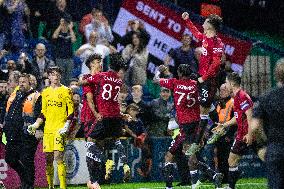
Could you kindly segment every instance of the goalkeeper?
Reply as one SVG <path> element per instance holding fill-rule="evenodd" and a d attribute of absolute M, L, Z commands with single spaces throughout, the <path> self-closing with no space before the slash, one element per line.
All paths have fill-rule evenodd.
<path fill-rule="evenodd" d="M 61 72 L 59 67 L 50 67 L 47 72 L 48 73 L 48 77 L 51 83 L 50 87 L 45 88 L 42 93 L 42 107 L 41 114 L 34 124 L 33 124 L 28 127 L 28 131 L 31 135 L 44 121 L 45 123 L 43 141 L 43 150 L 46 154 L 46 174 L 49 188 L 54 188 L 53 183 L 53 178 L 54 172 L 53 161 L 55 160 L 57 164 L 59 181 L 60 181 L 60 189 L 66 189 L 66 170 L 65 165 L 63 159 L 63 155 L 65 143 L 65 137 L 69 129 L 70 123 L 73 116 L 74 107 L 73 106 L 72 94 L 70 89 L 60 83 L 61 76 Z"/>

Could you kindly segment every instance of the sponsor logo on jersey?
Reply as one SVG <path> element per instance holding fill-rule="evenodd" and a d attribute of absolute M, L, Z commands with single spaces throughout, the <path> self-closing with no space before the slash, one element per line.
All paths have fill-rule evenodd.
<path fill-rule="evenodd" d="M 58 102 L 54 100 L 48 100 L 47 105 L 48 106 L 53 106 L 62 107 L 62 102 Z"/>
<path fill-rule="evenodd" d="M 213 53 L 222 53 L 223 52 L 223 48 L 213 48 Z"/>

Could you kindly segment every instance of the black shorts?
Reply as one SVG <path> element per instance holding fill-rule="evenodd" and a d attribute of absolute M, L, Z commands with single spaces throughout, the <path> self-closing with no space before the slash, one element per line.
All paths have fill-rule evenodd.
<path fill-rule="evenodd" d="M 214 100 L 215 95 L 217 90 L 217 83 L 215 79 L 209 79 L 203 82 L 204 83 L 199 83 L 198 87 L 199 89 L 199 96 L 200 104 L 202 107 L 209 108 L 213 102 Z"/>
<path fill-rule="evenodd" d="M 259 143 L 253 142 L 252 145 L 248 146 L 247 145 L 245 142 L 239 140 L 235 140 L 231 148 L 231 152 L 240 156 L 242 156 L 246 154 L 250 148 L 253 149 L 254 152 L 257 153 L 257 151 L 264 147 L 266 145 L 263 143 Z"/>
<path fill-rule="evenodd" d="M 103 140 L 107 138 L 117 138 L 121 136 L 122 136 L 122 119 L 120 118 L 103 118 L 103 120 L 96 123 L 96 124 L 93 130 L 90 134 L 89 137 L 96 140 Z"/>
<path fill-rule="evenodd" d="M 199 123 L 197 122 L 193 122 L 193 123 L 181 125 L 180 128 L 180 135 L 179 133 L 171 143 L 171 145 L 169 148 L 169 152 L 174 155 L 178 150 L 179 148 L 183 148 L 183 144 L 184 142 L 188 142 L 189 144 L 193 143 L 197 132 L 198 132 L 198 127 Z"/>

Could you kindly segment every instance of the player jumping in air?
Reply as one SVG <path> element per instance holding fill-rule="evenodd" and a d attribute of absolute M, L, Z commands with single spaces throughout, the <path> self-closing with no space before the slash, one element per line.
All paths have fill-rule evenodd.
<path fill-rule="evenodd" d="M 189 18 L 189 15 L 186 11 L 182 14 L 182 18 L 186 21 L 186 25 L 190 30 L 195 38 L 200 41 L 202 41 L 202 53 L 200 58 L 199 67 L 199 73 L 198 84 L 200 99 L 200 119 L 199 126 L 200 130 L 195 138 L 195 142 L 191 147 L 186 153 L 186 155 L 191 155 L 197 152 L 200 148 L 199 144 L 203 136 L 206 125 L 207 127 L 208 121 L 210 108 L 214 98 L 217 88 L 216 81 L 216 77 L 218 73 L 220 67 L 222 54 L 223 54 L 223 44 L 221 40 L 217 35 L 218 30 L 219 30 L 222 23 L 222 19 L 216 15 L 212 15 L 208 16 L 203 24 L 204 33 L 199 32 L 197 28 L 193 24 Z"/>

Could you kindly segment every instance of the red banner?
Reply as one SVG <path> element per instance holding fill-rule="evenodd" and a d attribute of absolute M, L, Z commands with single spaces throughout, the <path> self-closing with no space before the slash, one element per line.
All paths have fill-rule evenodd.
<path fill-rule="evenodd" d="M 183 34 L 187 33 L 192 35 L 188 28 L 185 27 L 184 20 L 182 19 L 180 14 L 178 14 L 173 10 L 161 5 L 153 0 L 125 0 L 122 6 L 124 11 L 128 11 L 128 13 L 150 25 L 170 37 L 172 37 L 179 41 Z M 219 35 L 225 45 L 225 52 L 228 58 L 232 63 L 243 64 L 252 47 L 252 43 L 238 39 L 228 35 L 220 33 Z M 202 28 L 202 25 L 196 24 L 197 28 Z M 156 38 L 158 36 L 150 36 Z"/>

